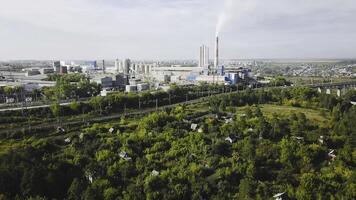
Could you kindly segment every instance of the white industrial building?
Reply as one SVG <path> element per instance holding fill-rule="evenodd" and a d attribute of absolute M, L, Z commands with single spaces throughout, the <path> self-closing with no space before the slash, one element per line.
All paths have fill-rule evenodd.
<path fill-rule="evenodd" d="M 200 47 L 200 51 L 199 53 L 200 57 L 199 58 L 199 62 L 198 66 L 204 68 L 210 67 L 209 66 L 209 48 L 206 46 L 204 45 Z"/>
<path fill-rule="evenodd" d="M 140 75 L 146 75 L 150 74 L 152 70 L 155 66 L 154 64 L 150 64 L 139 62 L 134 62 L 129 59 L 126 59 L 121 61 L 118 59 L 116 59 L 115 62 L 115 69 L 116 73 L 123 73 L 128 76 L 132 77 Z"/>
<path fill-rule="evenodd" d="M 215 75 L 217 76 L 207 75 L 200 75 L 196 77 L 195 81 L 198 82 L 215 83 L 220 84 L 224 84 L 225 82 L 225 76 L 221 76 Z"/>

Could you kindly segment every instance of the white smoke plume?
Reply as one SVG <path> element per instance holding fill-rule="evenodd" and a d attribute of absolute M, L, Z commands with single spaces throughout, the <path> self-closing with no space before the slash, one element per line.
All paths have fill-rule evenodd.
<path fill-rule="evenodd" d="M 226 25 L 233 19 L 238 19 L 242 17 L 246 11 L 251 10 L 256 4 L 256 0 L 225 0 L 224 4 L 224 8 L 222 12 L 218 17 L 218 20 L 216 28 L 216 36 L 220 35 L 219 34 Z"/>

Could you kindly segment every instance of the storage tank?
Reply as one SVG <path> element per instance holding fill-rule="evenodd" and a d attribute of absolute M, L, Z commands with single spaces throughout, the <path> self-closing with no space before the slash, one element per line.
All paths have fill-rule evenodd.
<path fill-rule="evenodd" d="M 145 73 L 148 74 L 150 73 L 150 65 L 146 65 L 145 68 Z"/>

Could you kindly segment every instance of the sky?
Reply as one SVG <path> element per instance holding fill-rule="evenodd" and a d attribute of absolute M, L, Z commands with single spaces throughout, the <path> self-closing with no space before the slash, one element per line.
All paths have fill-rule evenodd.
<path fill-rule="evenodd" d="M 216 0 L 30 0 L 0 0 L 0 60 L 23 59 L 109 59 L 121 58 L 165 60 L 170 59 L 198 59 L 199 47 L 203 44 L 208 45 L 213 56 L 214 39 L 218 28 L 220 40 L 220 55 L 224 59 L 284 58 L 356 58 L 356 0 Z"/>

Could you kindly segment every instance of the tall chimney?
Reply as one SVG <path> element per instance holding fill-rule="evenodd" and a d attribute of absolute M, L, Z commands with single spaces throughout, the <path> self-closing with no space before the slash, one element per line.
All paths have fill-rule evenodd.
<path fill-rule="evenodd" d="M 102 69 L 102 70 L 104 74 L 106 73 L 105 62 L 105 60 L 102 60 L 102 66 L 103 64 Z"/>
<path fill-rule="evenodd" d="M 214 67 L 217 68 L 219 64 L 219 38 L 220 37 L 216 36 L 216 40 L 215 49 L 216 53 L 215 51 L 215 56 Z"/>

